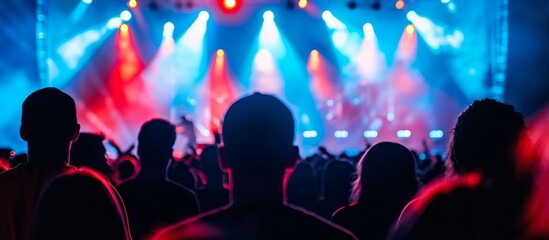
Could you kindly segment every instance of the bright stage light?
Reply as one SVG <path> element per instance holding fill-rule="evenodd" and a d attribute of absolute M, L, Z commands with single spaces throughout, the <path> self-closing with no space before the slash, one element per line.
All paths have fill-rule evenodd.
<path fill-rule="evenodd" d="M 111 29 L 115 29 L 119 27 L 122 23 L 122 19 L 118 17 L 114 17 L 116 18 L 111 18 L 107 23 L 107 28 L 113 30 Z"/>
<path fill-rule="evenodd" d="M 443 137 L 444 136 L 444 132 L 441 130 L 433 130 L 429 132 L 429 134 L 430 138 L 435 139 L 439 139 Z"/>
<path fill-rule="evenodd" d="M 82 0 L 83 3 L 88 4 L 90 4 L 94 1 L 92 0 Z"/>
<path fill-rule="evenodd" d="M 405 31 L 409 34 L 410 34 L 414 33 L 415 29 L 415 28 L 412 24 L 408 24 L 405 29 Z"/>
<path fill-rule="evenodd" d="M 334 137 L 339 138 L 347 138 L 348 136 L 348 131 L 344 130 L 338 130 L 334 132 Z"/>
<path fill-rule="evenodd" d="M 237 3 L 236 0 L 224 0 L 223 2 L 223 6 L 227 9 L 231 9 L 235 8 Z"/>
<path fill-rule="evenodd" d="M 274 19 L 274 13 L 271 11 L 265 11 L 263 15 L 264 22 L 265 21 L 273 21 Z"/>
<path fill-rule="evenodd" d="M 413 19 L 417 18 L 417 13 L 414 11 L 409 11 L 406 16 L 408 17 L 406 18 L 410 21 L 413 21 Z"/>
<path fill-rule="evenodd" d="M 307 7 L 308 3 L 308 1 L 306 0 L 299 0 L 298 5 L 299 8 L 303 9 Z"/>
<path fill-rule="evenodd" d="M 139 3 L 135 0 L 129 0 L 127 4 L 127 6 L 133 9 L 137 8 L 138 4 Z"/>
<path fill-rule="evenodd" d="M 366 130 L 365 132 L 364 130 L 363 136 L 366 138 L 376 138 L 378 136 L 378 132 L 374 130 Z"/>
<path fill-rule="evenodd" d="M 450 0 L 441 0 L 441 3 L 445 4 L 450 2 Z"/>
<path fill-rule="evenodd" d="M 365 34 L 366 35 L 374 32 L 373 25 L 370 23 L 365 23 L 363 26 L 363 30 Z"/>
<path fill-rule="evenodd" d="M 210 17 L 208 12 L 206 11 L 201 11 L 198 16 L 198 19 L 201 20 L 205 21 L 209 20 L 209 16 Z"/>
<path fill-rule="evenodd" d="M 407 138 L 411 137 L 411 133 L 412 134 L 410 130 L 398 130 L 397 133 L 397 137 L 402 138 Z"/>
<path fill-rule="evenodd" d="M 121 24 L 119 30 L 120 28 L 121 33 L 127 33 L 129 30 L 129 26 L 126 24 Z"/>
<path fill-rule="evenodd" d="M 223 49 L 218 49 L 216 52 L 216 56 L 218 57 L 222 57 L 226 54 L 225 53 Z"/>
<path fill-rule="evenodd" d="M 316 50 L 312 50 L 310 54 L 312 56 L 310 57 L 317 58 L 319 57 L 319 52 Z"/>
<path fill-rule="evenodd" d="M 163 37 L 167 38 L 172 37 L 173 37 L 173 32 L 175 27 L 173 23 L 171 22 L 167 22 L 164 24 L 163 33 Z"/>
<path fill-rule="evenodd" d="M 131 20 L 132 16 L 131 12 L 127 10 L 125 10 L 120 13 L 120 17 L 123 21 L 127 21 Z"/>
<path fill-rule="evenodd" d="M 334 17 L 332 13 L 330 12 L 332 11 L 326 10 L 322 13 L 322 17 L 324 21 L 328 21 L 332 19 Z"/>
<path fill-rule="evenodd" d="M 318 136 L 318 135 L 317 131 L 313 130 L 308 130 L 303 132 L 303 137 L 306 138 L 314 138 Z"/>

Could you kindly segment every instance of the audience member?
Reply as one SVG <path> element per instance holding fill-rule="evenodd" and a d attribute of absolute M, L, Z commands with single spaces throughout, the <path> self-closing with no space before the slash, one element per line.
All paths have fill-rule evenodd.
<path fill-rule="evenodd" d="M 322 172 L 322 196 L 313 208 L 315 212 L 326 219 L 330 219 L 334 212 L 340 208 L 349 205 L 349 200 L 351 192 L 351 188 L 354 178 L 356 169 L 348 162 L 337 160 L 330 160 L 325 166 Z"/>
<path fill-rule="evenodd" d="M 202 211 L 208 211 L 229 204 L 229 191 L 223 187 L 223 173 L 218 164 L 217 146 L 211 145 L 203 149 L 200 155 L 200 169 L 204 174 L 206 181 L 205 185 L 198 189 L 197 193 Z"/>
<path fill-rule="evenodd" d="M 47 185 L 37 204 L 30 230 L 30 239 L 102 239 L 125 240 L 131 239 L 123 202 L 113 186 L 109 184 L 105 176 L 86 168 L 70 171 L 57 177 Z"/>
<path fill-rule="evenodd" d="M 43 88 L 32 93 L 23 101 L 20 132 L 21 138 L 28 143 L 28 162 L 0 174 L 0 188 L 2 192 L 0 196 L 0 231 L 0 239 L 8 240 L 13 239 L 27 239 L 32 214 L 39 196 L 43 188 L 50 179 L 74 167 L 68 166 L 70 144 L 78 138 L 80 126 L 77 122 L 75 102 L 69 95 L 55 88 Z"/>
<path fill-rule="evenodd" d="M 290 204 L 310 210 L 314 207 L 313 206 L 317 199 L 317 195 L 315 185 L 315 175 L 312 166 L 308 162 L 300 161 L 296 166 L 288 180 L 287 189 L 287 200 Z"/>
<path fill-rule="evenodd" d="M 418 181 L 416 177 L 416 171 L 415 160 L 411 152 L 405 147 L 397 143 L 387 142 L 382 142 L 375 145 L 364 154 L 358 165 L 358 177 L 353 186 L 353 197 L 354 203 L 350 206 L 339 209 L 332 217 L 332 221 L 350 230 L 361 239 L 384 239 L 395 221 L 396 221 L 405 205 L 412 199 L 418 188 Z"/>
<path fill-rule="evenodd" d="M 103 144 L 104 136 L 96 134 L 88 133 L 81 133 L 79 137 L 72 145 L 70 152 L 71 165 L 79 168 L 84 167 L 90 168 L 102 174 L 110 179 L 112 178 L 112 170 L 109 164 L 107 163 L 106 150 L 105 146 Z"/>
<path fill-rule="evenodd" d="M 401 215 L 394 238 L 424 239 L 513 239 L 519 236 L 518 225 L 518 220 L 525 202 L 529 194 L 532 180 L 530 175 L 516 176 L 516 146 L 520 136 L 525 129 L 525 123 L 521 114 L 515 111 L 514 107 L 491 99 L 484 99 L 473 103 L 460 114 L 454 127 L 448 150 L 447 171 L 452 175 L 443 181 L 433 184 L 421 193 L 418 198 L 409 204 Z"/>
<path fill-rule="evenodd" d="M 295 165 L 298 153 L 297 147 L 293 146 L 294 132 L 294 119 L 289 109 L 279 100 L 273 96 L 256 93 L 238 100 L 230 107 L 225 116 L 222 129 L 224 146 L 219 148 L 220 160 L 220 165 L 228 172 L 231 183 L 231 194 L 232 204 L 184 221 L 165 229 L 157 235 L 155 239 L 309 239 L 348 239 L 354 237 L 349 231 L 321 219 L 308 212 L 285 205 L 283 200 L 284 176 L 286 169 L 291 168 Z"/>
<path fill-rule="evenodd" d="M 145 123 L 140 130 L 138 138 L 138 155 L 141 162 L 141 169 L 136 178 L 128 181 L 120 185 L 118 189 L 126 205 L 131 229 L 132 236 L 137 239 L 142 239 L 148 237 L 158 229 L 195 215 L 199 214 L 199 206 L 196 197 L 192 191 L 184 187 L 167 180 L 166 179 L 166 172 L 168 161 L 172 158 L 173 146 L 175 142 L 176 134 L 174 125 L 162 119 L 154 119 Z"/>

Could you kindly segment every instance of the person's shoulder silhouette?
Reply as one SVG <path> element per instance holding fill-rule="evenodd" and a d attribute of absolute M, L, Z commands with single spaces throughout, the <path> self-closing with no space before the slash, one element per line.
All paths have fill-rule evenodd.
<path fill-rule="evenodd" d="M 324 239 L 350 239 L 355 238 L 350 232 L 336 225 L 331 224 L 317 216 L 304 210 L 285 204 L 283 200 L 283 186 L 285 171 L 294 166 L 297 158 L 298 150 L 293 144 L 294 138 L 294 118 L 288 107 L 274 96 L 256 93 L 242 98 L 231 105 L 226 114 L 223 123 L 223 146 L 218 149 L 220 165 L 228 173 L 231 184 L 231 205 L 214 210 L 177 224 L 163 230 L 154 239 L 276 239 L 299 238 Z"/>
<path fill-rule="evenodd" d="M 140 171 L 135 179 L 126 181 L 117 187 L 126 205 L 131 226 L 132 236 L 138 239 L 149 236 L 159 229 L 189 217 L 196 215 L 200 212 L 198 202 L 195 195 L 191 190 L 167 180 L 166 179 L 166 169 L 169 161 L 172 157 L 173 147 L 176 137 L 175 126 L 167 121 L 160 119 L 154 119 L 143 124 L 138 137 L 138 154 L 141 164 Z"/>
<path fill-rule="evenodd" d="M 206 179 L 206 184 L 198 189 L 196 192 L 199 199 L 202 211 L 208 211 L 229 204 L 229 192 L 223 185 L 223 173 L 219 166 L 217 158 L 217 148 L 215 145 L 205 146 L 200 155 L 200 168 Z"/>
<path fill-rule="evenodd" d="M 37 204 L 30 230 L 30 239 L 119 239 L 131 239 L 123 202 L 114 188 L 103 175 L 90 169 L 85 168 L 67 172 L 53 179 L 46 187 Z"/>
<path fill-rule="evenodd" d="M 0 239 L 26 239 L 32 213 L 40 193 L 47 182 L 59 174 L 73 167 L 68 166 L 70 143 L 78 138 L 80 126 L 77 122 L 75 101 L 69 95 L 55 88 L 42 88 L 29 95 L 22 104 L 22 111 L 20 133 L 21 138 L 27 142 L 28 148 L 28 162 L 20 164 L 16 167 L 0 174 L 0 188 L 2 192 L 0 200 Z"/>

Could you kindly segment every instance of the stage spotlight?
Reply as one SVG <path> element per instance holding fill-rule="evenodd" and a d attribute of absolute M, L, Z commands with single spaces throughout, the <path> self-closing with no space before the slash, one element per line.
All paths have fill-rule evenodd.
<path fill-rule="evenodd" d="M 227 9 L 233 9 L 235 8 L 237 3 L 236 0 L 224 0 L 223 2 L 223 6 Z"/>
<path fill-rule="evenodd" d="M 273 21 L 274 19 L 274 13 L 272 11 L 268 10 L 269 11 L 265 11 L 263 15 L 264 22 L 265 21 Z"/>
<path fill-rule="evenodd" d="M 402 138 L 407 138 L 411 137 L 411 133 L 412 134 L 410 130 L 398 130 L 397 133 L 397 137 Z"/>
<path fill-rule="evenodd" d="M 173 32 L 175 27 L 173 23 L 171 22 L 167 22 L 164 24 L 163 37 L 167 38 L 172 37 L 173 37 Z"/>
<path fill-rule="evenodd" d="M 83 3 L 88 4 L 90 4 L 94 1 L 92 0 L 82 0 Z"/>
<path fill-rule="evenodd" d="M 137 8 L 138 4 L 137 0 L 129 0 L 127 4 L 127 6 L 133 9 Z"/>
<path fill-rule="evenodd" d="M 339 138 L 347 138 L 348 136 L 348 131 L 344 130 L 338 130 L 334 132 L 334 137 Z"/>
<path fill-rule="evenodd" d="M 429 134 L 430 138 L 435 139 L 439 139 L 443 137 L 444 136 L 444 132 L 441 130 L 433 130 L 429 132 Z"/>
<path fill-rule="evenodd" d="M 441 0 L 441 3 L 446 4 L 450 2 L 450 0 Z"/>
<path fill-rule="evenodd" d="M 404 8 L 405 4 L 406 3 L 402 0 L 398 0 L 395 4 L 396 9 L 400 10 Z"/>
<path fill-rule="evenodd" d="M 367 138 L 376 138 L 378 136 L 378 132 L 374 130 L 367 130 L 363 132 L 364 137 Z"/>
<path fill-rule="evenodd" d="M 316 50 L 312 50 L 310 54 L 312 56 L 310 57 L 317 58 L 319 57 L 319 52 L 315 49 Z"/>
<path fill-rule="evenodd" d="M 406 16 L 407 16 L 407 19 L 411 21 L 412 21 L 417 18 L 417 13 L 414 11 L 409 11 Z"/>
<path fill-rule="evenodd" d="M 205 21 L 209 20 L 209 13 L 206 11 L 201 11 L 200 13 L 199 11 L 198 19 Z"/>
<path fill-rule="evenodd" d="M 371 33 L 374 31 L 373 26 L 371 23 L 365 23 L 363 26 L 363 31 L 366 33 L 364 34 Z"/>
<path fill-rule="evenodd" d="M 317 131 L 313 130 L 308 130 L 303 132 L 303 137 L 306 138 L 314 138 L 318 136 L 318 135 Z"/>
<path fill-rule="evenodd" d="M 324 21 L 328 21 L 332 19 L 334 17 L 332 13 L 330 12 L 332 11 L 326 10 L 322 13 L 322 17 Z"/>
<path fill-rule="evenodd" d="M 216 56 L 218 57 L 222 57 L 226 54 L 225 53 L 223 49 L 218 49 L 216 52 Z"/>
<path fill-rule="evenodd" d="M 125 10 L 121 12 L 120 15 L 121 20 L 125 21 L 129 21 L 132 17 L 132 15 L 130 11 L 126 10 Z"/>
<path fill-rule="evenodd" d="M 298 5 L 299 8 L 303 9 L 307 7 L 308 3 L 308 1 L 306 0 L 299 0 Z"/>
<path fill-rule="evenodd" d="M 127 33 L 129 30 L 129 26 L 126 24 L 121 24 L 119 28 L 121 33 Z"/>
<path fill-rule="evenodd" d="M 357 6 L 357 2 L 353 0 L 354 1 L 350 1 L 347 3 L 347 7 L 350 9 L 355 9 Z"/>
<path fill-rule="evenodd" d="M 406 33 L 410 34 L 414 33 L 415 29 L 415 28 L 412 24 L 408 24 L 405 29 Z"/>

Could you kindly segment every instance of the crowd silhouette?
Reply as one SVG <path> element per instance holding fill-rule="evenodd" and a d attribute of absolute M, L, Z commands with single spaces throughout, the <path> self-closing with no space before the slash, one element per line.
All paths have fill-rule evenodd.
<path fill-rule="evenodd" d="M 332 153 L 321 145 L 315 154 L 303 158 L 294 144 L 295 126 L 293 113 L 282 101 L 272 95 L 256 93 L 244 96 L 231 105 L 225 115 L 215 142 L 201 147 L 191 134 L 187 153 L 184 157 L 173 157 L 177 126 L 164 119 L 152 119 L 143 124 L 137 137 L 136 154 L 132 154 L 133 146 L 123 152 L 109 136 L 93 133 L 80 133 L 75 103 L 71 96 L 55 88 L 42 88 L 30 94 L 22 105 L 20 136 L 28 145 L 28 153 L 16 155 L 8 147 L 0 152 L 0 239 L 303 239 L 549 239 L 549 182 L 549 170 L 541 152 L 545 151 L 546 143 L 533 142 L 523 116 L 510 105 L 491 99 L 476 100 L 457 117 L 448 145 L 446 156 L 431 154 L 426 142 L 422 150 L 413 151 L 398 143 L 388 142 L 369 144 L 356 156 Z M 117 156 L 107 156 L 106 144 L 117 149 Z M 194 128 L 192 121 L 185 117 L 185 125 Z"/>

